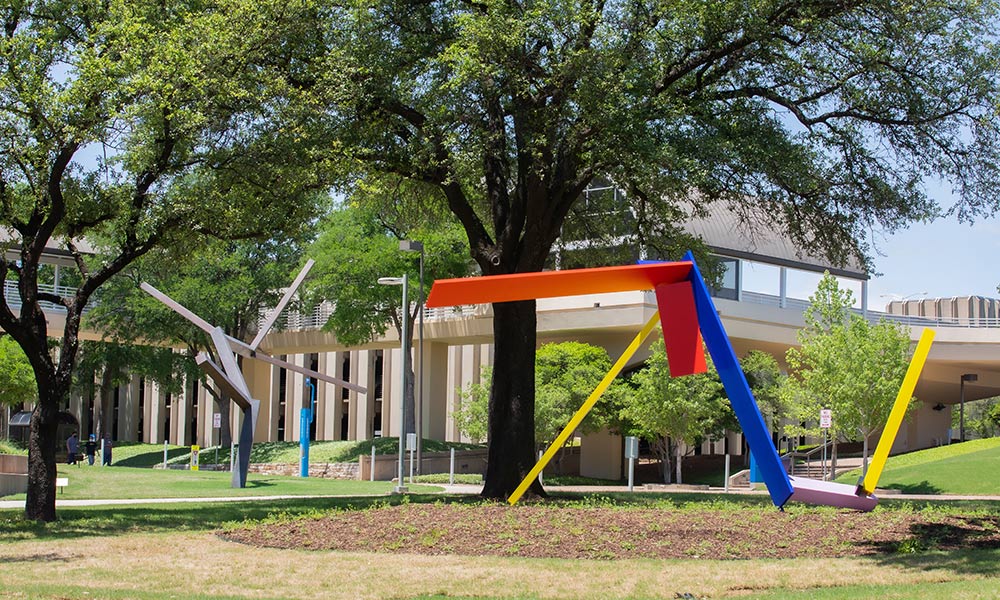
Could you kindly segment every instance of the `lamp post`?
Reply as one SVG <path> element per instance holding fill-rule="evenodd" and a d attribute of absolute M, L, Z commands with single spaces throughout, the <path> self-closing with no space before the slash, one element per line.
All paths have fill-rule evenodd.
<path fill-rule="evenodd" d="M 408 343 L 408 303 L 407 299 L 408 289 L 408 276 L 404 273 L 403 277 L 385 277 L 377 279 L 379 284 L 388 285 L 402 285 L 401 336 L 401 354 L 402 358 L 400 406 L 399 413 L 400 422 L 399 427 L 399 439 L 397 485 L 393 488 L 393 493 L 406 493 L 407 489 L 404 485 L 403 467 L 405 456 L 404 451 L 405 427 L 405 410 L 406 376 L 409 352 Z"/>
<path fill-rule="evenodd" d="M 974 382 L 978 380 L 978 375 L 973 373 L 961 374 L 960 383 L 960 442 L 965 442 L 964 416 L 964 388 L 965 382 Z"/>
<path fill-rule="evenodd" d="M 423 388 L 424 356 L 423 352 L 424 340 L 424 292 L 423 288 L 424 270 L 424 246 L 421 241 L 401 240 L 399 244 L 399 250 L 407 252 L 419 252 L 419 265 L 418 330 L 418 364 L 417 371 L 419 375 L 417 390 L 417 395 L 415 415 L 416 443 L 416 468 L 417 474 L 421 474 L 422 458 L 423 415 Z"/>

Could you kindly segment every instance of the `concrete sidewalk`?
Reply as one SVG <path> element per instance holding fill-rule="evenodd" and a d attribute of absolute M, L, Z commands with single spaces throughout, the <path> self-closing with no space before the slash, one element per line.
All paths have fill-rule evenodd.
<path fill-rule="evenodd" d="M 79 499 L 57 500 L 56 508 L 92 506 L 157 504 L 265 501 L 296 499 L 305 499 L 362 497 L 356 494 L 350 495 L 283 495 L 227 497 L 185 498 L 96 499 Z M 768 495 L 765 489 L 732 488 L 727 492 L 722 488 L 679 485 L 667 485 L 653 484 L 648 488 L 644 486 L 634 486 L 634 493 L 654 493 L 667 494 L 676 493 L 750 495 Z M 981 496 L 946 494 L 939 495 L 927 494 L 911 494 L 897 493 L 893 490 L 879 490 L 876 495 L 882 499 L 921 500 L 969 500 L 1000 501 L 1000 495 Z M 626 486 L 559 486 L 546 488 L 548 492 L 597 493 L 628 493 Z M 479 495 L 482 491 L 482 485 L 456 484 L 427 484 L 443 488 L 441 493 L 448 494 Z M 0 504 L 0 509 L 15 509 L 24 507 L 24 500 L 2 500 Z M 383 497 L 391 494 L 378 494 L 369 497 Z"/>

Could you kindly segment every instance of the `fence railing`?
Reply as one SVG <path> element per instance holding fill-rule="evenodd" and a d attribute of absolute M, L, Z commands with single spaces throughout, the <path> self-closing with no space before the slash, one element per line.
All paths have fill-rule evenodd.
<path fill-rule="evenodd" d="M 879 311 L 867 311 L 866 318 L 874 324 L 883 319 L 909 326 L 970 328 L 1000 328 L 1000 318 L 986 317 L 926 317 L 892 314 Z M 290 312 L 278 322 L 289 330 L 304 330 L 321 328 L 329 318 L 333 310 L 333 303 L 325 302 L 314 307 L 311 313 L 306 314 Z M 461 306 L 438 308 L 425 308 L 424 315 L 425 322 L 458 320 L 474 316 L 486 316 L 492 313 L 491 305 L 466 305 Z M 778 296 L 756 292 L 742 291 L 740 302 L 778 307 L 782 307 L 782 299 Z M 811 304 L 806 300 L 785 297 L 784 308 L 800 312 L 804 312 Z M 644 297 L 644 303 L 656 304 L 655 293 L 648 290 Z M 863 314 L 860 309 L 852 309 L 858 316 Z"/>
<path fill-rule="evenodd" d="M 8 280 L 4 282 L 4 297 L 9 307 L 13 309 L 19 309 L 22 305 L 22 303 L 18 289 L 17 282 Z M 53 294 L 63 297 L 72 297 L 76 292 L 76 288 L 65 286 L 57 286 L 50 284 L 38 284 L 38 292 Z M 40 303 L 43 310 L 62 313 L 66 311 L 64 306 L 44 301 Z"/>

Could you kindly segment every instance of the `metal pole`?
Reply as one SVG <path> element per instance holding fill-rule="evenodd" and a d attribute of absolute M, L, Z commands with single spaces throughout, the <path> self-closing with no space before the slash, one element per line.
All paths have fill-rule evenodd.
<path fill-rule="evenodd" d="M 962 375 L 960 379 L 960 442 L 965 442 L 964 416 L 964 384 L 966 379 L 966 375 Z"/>
<path fill-rule="evenodd" d="M 543 470 L 540 470 L 538 476 L 538 481 L 539 485 L 544 485 L 543 476 Z M 543 451 L 540 450 L 538 454 L 538 460 L 540 461 L 543 455 Z"/>
<path fill-rule="evenodd" d="M 168 443 L 166 439 L 164 440 L 163 455 L 163 470 L 167 469 L 168 451 Z"/>
<path fill-rule="evenodd" d="M 422 454 L 423 420 L 423 389 L 424 367 L 424 305 L 425 301 L 423 284 L 424 274 L 424 249 L 422 243 L 420 247 L 419 272 L 419 311 L 418 354 L 419 384 L 415 421 L 417 432 L 416 454 L 417 458 L 417 473 L 422 475 Z"/>
<path fill-rule="evenodd" d="M 727 452 L 725 455 L 725 472 L 724 487 L 724 491 L 728 493 L 729 489 L 730 467 L 730 456 Z"/>
<path fill-rule="evenodd" d="M 827 449 L 827 430 L 824 428 L 823 435 L 822 464 L 822 480 L 827 480 L 827 455 L 826 457 Z"/>
<path fill-rule="evenodd" d="M 450 461 L 449 480 L 449 484 L 454 484 L 455 466 L 455 449 L 453 446 L 450 450 Z"/>
<path fill-rule="evenodd" d="M 370 472 L 370 481 L 373 482 L 375 481 L 375 454 L 376 448 L 375 449 L 374 439 L 371 451 Z"/>
<path fill-rule="evenodd" d="M 408 332 L 408 275 L 404 273 L 402 279 L 402 305 L 401 316 L 402 320 L 401 333 L 401 356 L 402 360 L 401 371 L 399 440 L 398 455 L 397 485 L 393 492 L 398 493 L 405 493 L 407 490 L 404 484 L 404 476 L 403 467 L 405 458 L 404 451 L 404 446 L 406 430 L 405 412 L 406 396 L 406 386 L 409 354 L 407 346 Z"/>
<path fill-rule="evenodd" d="M 635 459 L 630 456 L 628 460 L 629 460 L 628 474 L 628 491 L 631 492 L 633 491 L 634 483 L 634 465 Z"/>

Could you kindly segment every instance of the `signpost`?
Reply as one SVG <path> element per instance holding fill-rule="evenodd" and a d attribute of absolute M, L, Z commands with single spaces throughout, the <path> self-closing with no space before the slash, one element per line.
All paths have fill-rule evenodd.
<path fill-rule="evenodd" d="M 192 445 L 191 448 L 190 471 L 199 471 L 199 451 L 200 449 L 198 445 Z"/>
<path fill-rule="evenodd" d="M 827 480 L 827 435 L 832 423 L 832 409 L 820 409 L 820 426 L 823 430 L 823 445 L 822 460 L 823 480 Z"/>
<path fill-rule="evenodd" d="M 639 449 L 638 438 L 634 436 L 629 436 L 625 438 L 625 454 L 629 461 L 628 472 L 628 491 L 633 492 L 634 476 L 634 469 L 635 461 L 638 457 L 639 453 Z"/>

